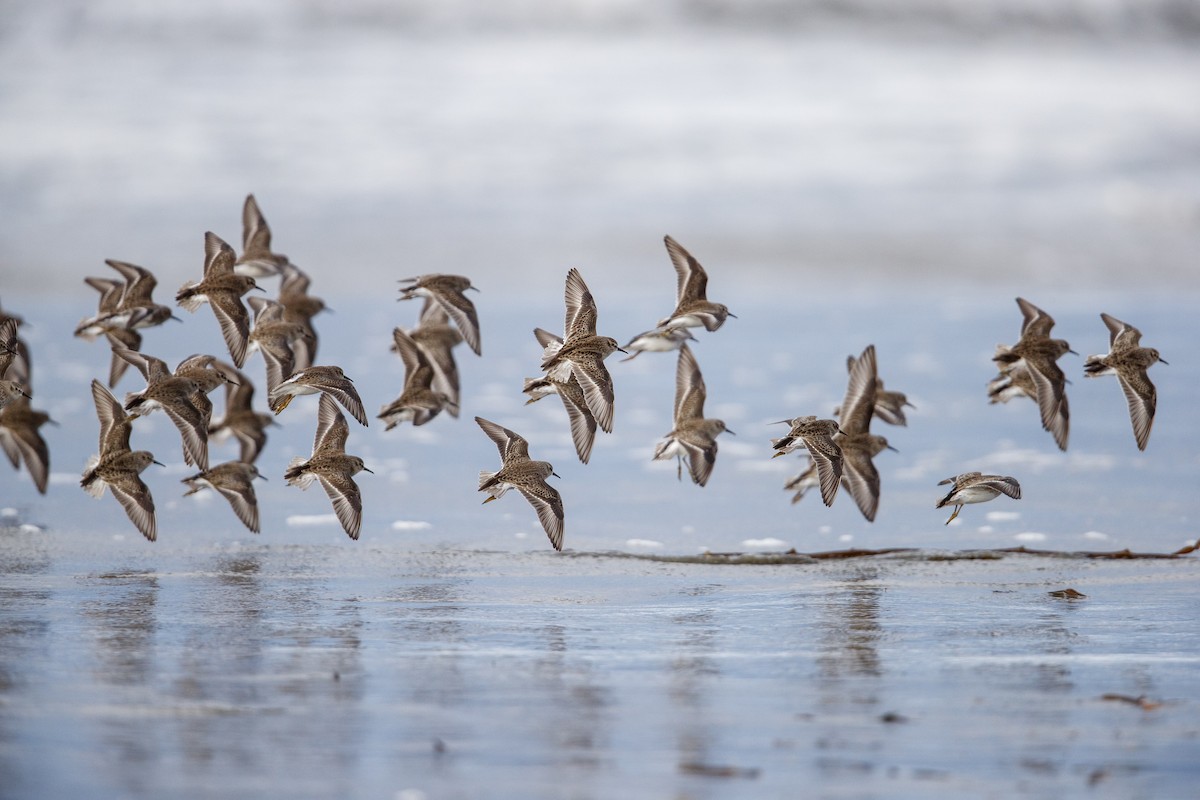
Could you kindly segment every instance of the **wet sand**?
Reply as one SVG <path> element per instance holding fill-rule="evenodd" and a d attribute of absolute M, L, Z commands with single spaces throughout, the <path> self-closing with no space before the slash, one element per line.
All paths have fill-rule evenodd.
<path fill-rule="evenodd" d="M 6 797 L 294 796 L 299 797 L 650 797 L 793 796 L 799 785 L 822 797 L 1047 796 L 1186 796 L 1196 780 L 1193 754 L 1200 732 L 1192 688 L 1200 672 L 1200 632 L 1193 611 L 1200 561 L 1104 562 L 1008 555 L 997 560 L 944 560 L 921 554 L 778 567 L 664 563 L 626 557 L 415 549 L 363 542 L 363 546 L 170 543 L 117 554 L 95 537 L 6 531 L 0 544 L 4 599 L 0 635 L 0 766 Z M 1049 594 L 1068 587 L 1087 596 L 1069 601 Z"/>

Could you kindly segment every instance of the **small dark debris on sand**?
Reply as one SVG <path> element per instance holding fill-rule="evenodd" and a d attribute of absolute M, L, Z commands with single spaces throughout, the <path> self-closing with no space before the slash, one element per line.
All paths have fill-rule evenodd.
<path fill-rule="evenodd" d="M 1100 700 L 1119 702 L 1134 705 L 1146 711 L 1158 710 L 1163 705 L 1161 702 L 1152 700 L 1143 695 L 1137 697 L 1116 693 L 1107 693 L 1101 696 Z"/>
<path fill-rule="evenodd" d="M 756 779 L 760 773 L 759 768 L 746 768 L 727 765 L 710 764 L 699 762 L 684 762 L 679 765 L 679 771 L 685 774 L 707 777 Z"/>

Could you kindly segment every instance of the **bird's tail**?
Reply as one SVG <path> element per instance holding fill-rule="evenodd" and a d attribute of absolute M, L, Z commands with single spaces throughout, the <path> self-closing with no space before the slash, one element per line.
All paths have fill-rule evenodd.
<path fill-rule="evenodd" d="M 303 489 L 307 489 L 316 478 L 312 473 L 305 470 L 307 464 L 307 460 L 301 456 L 297 456 L 290 461 L 287 469 L 284 475 L 286 482 L 290 485 L 297 486 Z"/>

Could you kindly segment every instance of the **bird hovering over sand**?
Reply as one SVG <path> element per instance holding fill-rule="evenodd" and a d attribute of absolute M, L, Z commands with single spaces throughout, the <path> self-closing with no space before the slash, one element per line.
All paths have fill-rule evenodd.
<path fill-rule="evenodd" d="M 989 501 L 1003 494 L 1015 499 L 1021 499 L 1021 490 L 1018 481 L 1010 476 L 988 475 L 975 471 L 965 473 L 940 481 L 938 485 L 952 484 L 950 491 L 937 503 L 936 508 L 954 505 L 954 511 L 945 524 L 950 524 L 958 515 L 964 505 Z"/>
<path fill-rule="evenodd" d="M 510 489 L 518 490 L 533 507 L 554 549 L 562 550 L 564 530 L 564 510 L 560 493 L 546 482 L 546 478 L 556 474 L 548 462 L 531 460 L 528 453 L 528 442 L 516 433 L 493 422 L 477 416 L 475 420 L 482 430 L 497 445 L 502 461 L 500 469 L 494 472 L 480 471 L 478 491 L 486 491 L 489 495 L 483 502 L 488 503 L 502 496 Z"/>
<path fill-rule="evenodd" d="M 706 399 L 706 389 L 699 366 L 689 347 L 685 344 L 680 347 L 677 364 L 674 415 L 674 427 L 656 447 L 654 460 L 667 460 L 673 457 L 677 459 L 677 477 L 681 478 L 682 461 L 686 459 L 693 482 L 702 487 L 708 482 L 715 464 L 718 448 L 716 438 L 723 432 L 733 433 L 722 420 L 704 418 L 703 406 Z"/>
<path fill-rule="evenodd" d="M 1104 375 L 1116 375 L 1126 397 L 1136 442 L 1139 450 L 1145 450 L 1153 423 L 1156 410 L 1156 388 L 1148 378 L 1147 369 L 1157 363 L 1166 363 L 1155 349 L 1140 347 L 1141 331 L 1107 314 L 1101 313 L 1101 317 L 1110 332 L 1110 353 L 1102 355 L 1087 356 L 1084 367 L 1085 377 L 1098 377 Z"/>

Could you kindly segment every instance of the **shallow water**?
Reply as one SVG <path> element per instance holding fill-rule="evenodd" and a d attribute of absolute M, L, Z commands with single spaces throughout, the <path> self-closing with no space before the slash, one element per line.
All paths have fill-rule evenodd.
<path fill-rule="evenodd" d="M 770 568 L 658 563 L 638 559 L 449 549 L 423 550 L 363 542 L 360 546 L 172 543 L 120 553 L 91 537 L 6 534 L 0 559 L 4 595 L 0 658 L 0 764 L 5 796 L 254 796 L 532 797 L 793 796 L 799 785 L 827 797 L 1031 796 L 1183 797 L 1195 786 L 1198 719 L 1191 689 L 1200 671 L 1200 632 L 1193 613 L 1198 561 L 1111 563 L 1012 556 L 992 561 L 933 561 L 917 556 Z M 1070 585 L 1088 596 L 1071 602 L 1047 595 Z M 1146 708 L 1104 694 L 1148 698 Z"/>

